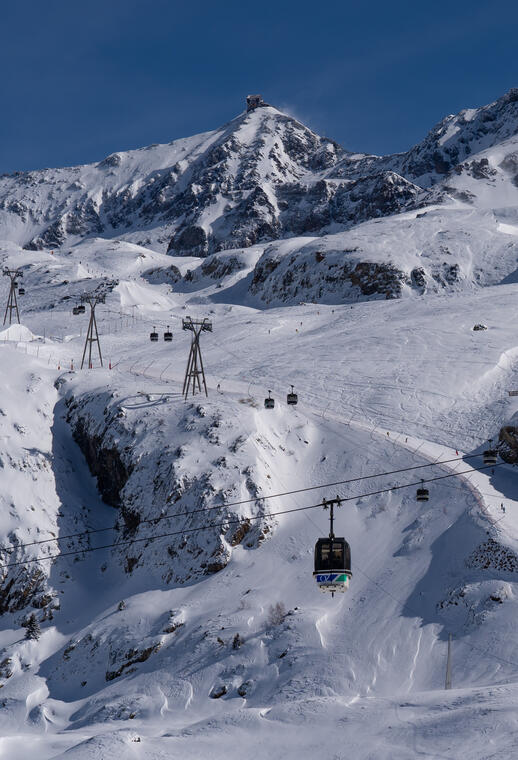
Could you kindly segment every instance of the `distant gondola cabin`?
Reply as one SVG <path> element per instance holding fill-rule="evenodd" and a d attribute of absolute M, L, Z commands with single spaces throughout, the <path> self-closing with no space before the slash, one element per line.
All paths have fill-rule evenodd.
<path fill-rule="evenodd" d="M 294 387 L 292 384 L 291 389 L 291 393 L 290 391 L 287 395 L 287 404 L 290 405 L 297 405 L 298 401 L 298 397 L 296 393 L 294 391 Z"/>

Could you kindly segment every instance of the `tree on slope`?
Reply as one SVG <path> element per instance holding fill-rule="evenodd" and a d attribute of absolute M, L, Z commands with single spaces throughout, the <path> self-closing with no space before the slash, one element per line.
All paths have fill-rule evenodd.
<path fill-rule="evenodd" d="M 41 634 L 41 630 L 35 614 L 36 613 L 32 613 L 27 620 L 25 624 L 26 631 L 25 638 L 31 640 L 38 640 Z"/>

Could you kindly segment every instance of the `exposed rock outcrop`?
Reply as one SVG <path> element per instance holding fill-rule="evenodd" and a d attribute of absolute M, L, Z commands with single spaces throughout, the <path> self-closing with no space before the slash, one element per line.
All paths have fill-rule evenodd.
<path fill-rule="evenodd" d="M 184 438 L 184 443 L 172 450 L 167 445 L 162 414 L 130 412 L 120 406 L 115 394 L 87 394 L 77 398 L 70 392 L 67 401 L 69 422 L 105 501 L 118 509 L 117 529 L 120 535 L 119 559 L 128 574 L 156 567 L 166 582 L 180 582 L 220 571 L 226 566 L 234 546 L 255 547 L 268 535 L 270 528 L 252 466 L 247 470 L 246 487 L 257 501 L 250 507 L 260 519 L 244 518 L 239 508 L 224 507 L 224 502 L 243 487 L 239 468 L 230 466 L 229 458 L 239 459 L 241 450 L 230 452 L 221 436 L 222 428 L 233 427 L 216 412 L 207 413 L 203 406 L 184 407 L 178 419 L 173 418 L 174 436 Z M 204 508 L 217 509 L 213 530 L 207 530 Z M 203 453 L 203 466 L 193 467 L 192 450 Z M 243 440 L 242 446 L 256 446 Z M 165 515 L 172 515 L 162 524 Z M 204 526 L 200 533 L 196 528 Z"/>
<path fill-rule="evenodd" d="M 499 432 L 498 447 L 498 452 L 504 461 L 511 464 L 518 464 L 518 427 L 512 425 L 502 426 Z"/>

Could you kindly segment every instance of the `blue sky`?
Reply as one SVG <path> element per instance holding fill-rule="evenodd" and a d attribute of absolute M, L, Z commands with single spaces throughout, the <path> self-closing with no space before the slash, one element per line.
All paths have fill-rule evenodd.
<path fill-rule="evenodd" d="M 241 112 L 247 92 L 260 92 L 268 102 L 297 116 L 315 130 L 337 140 L 350 150 L 384 153 L 406 149 L 420 139 L 444 115 L 492 101 L 518 82 L 517 32 L 518 28 L 518 3 L 456 0 L 371 2 L 286 0 L 256 2 L 229 0 L 211 1 L 143 0 L 27 0 L 23 3 L 2 3 L 0 27 L 0 172 L 97 161 L 111 152 L 169 140 L 215 128 Z"/>

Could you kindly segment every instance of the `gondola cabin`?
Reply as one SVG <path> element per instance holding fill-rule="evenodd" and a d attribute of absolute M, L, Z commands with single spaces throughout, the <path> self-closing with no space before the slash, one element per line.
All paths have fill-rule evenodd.
<path fill-rule="evenodd" d="M 23 296 L 24 294 L 25 296 L 25 289 L 22 285 L 18 290 L 18 294 Z"/>
<path fill-rule="evenodd" d="M 85 305 L 83 304 L 81 304 L 76 307 L 77 309 L 77 313 L 80 314 L 84 314 L 85 312 Z"/>
<path fill-rule="evenodd" d="M 169 326 L 167 326 L 167 330 L 164 332 L 163 337 L 164 341 L 167 342 L 171 342 L 173 338 L 173 333 L 170 331 Z"/>
<path fill-rule="evenodd" d="M 81 308 L 78 306 L 74 306 L 72 310 L 73 315 L 77 315 L 80 313 L 79 309 Z"/>
<path fill-rule="evenodd" d="M 416 494 L 416 500 L 419 502 L 425 502 L 429 500 L 429 490 L 423 486 L 419 488 L 418 487 Z"/>
<path fill-rule="evenodd" d="M 158 333 L 156 330 L 156 328 L 153 328 L 153 330 L 150 334 L 150 341 L 153 342 L 157 342 L 158 340 Z"/>
<path fill-rule="evenodd" d="M 296 393 L 294 391 L 294 387 L 292 384 L 291 389 L 291 393 L 290 391 L 287 395 L 287 404 L 290 405 L 297 405 L 298 401 L 298 397 Z"/>
<path fill-rule="evenodd" d="M 273 409 L 275 406 L 275 401 L 271 396 L 271 391 L 269 391 L 269 395 L 268 397 L 264 399 L 264 407 L 267 409 Z"/>
<path fill-rule="evenodd" d="M 488 449 L 483 452 L 483 461 L 484 465 L 493 466 L 497 464 L 497 451 L 493 449 Z"/>
<path fill-rule="evenodd" d="M 352 576 L 351 565 L 351 554 L 349 544 L 341 537 L 319 538 L 315 546 L 314 565 L 314 571 L 313 575 L 320 590 L 324 592 L 344 592 L 348 589 L 350 580 Z"/>

